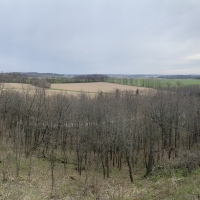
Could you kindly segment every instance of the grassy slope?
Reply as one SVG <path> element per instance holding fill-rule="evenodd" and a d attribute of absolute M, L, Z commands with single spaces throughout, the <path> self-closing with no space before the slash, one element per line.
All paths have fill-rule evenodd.
<path fill-rule="evenodd" d="M 101 171 L 83 171 L 82 177 L 78 174 L 73 165 L 68 165 L 65 173 L 62 163 L 57 162 L 55 166 L 55 184 L 54 199 L 79 199 L 88 200 L 92 199 L 113 200 L 127 199 L 125 200 L 140 199 L 198 199 L 200 196 L 200 168 L 195 170 L 189 174 L 182 170 L 167 170 L 167 169 L 155 172 L 155 173 L 147 178 L 143 178 L 144 171 L 134 171 L 134 184 L 131 184 L 128 177 L 128 169 L 120 172 L 116 169 L 112 170 L 110 179 L 103 179 Z M 8 180 L 4 182 L 2 180 L 2 173 L 0 175 L 0 199 L 29 199 L 33 200 L 38 199 L 49 199 L 51 188 L 51 182 L 50 163 L 44 159 L 40 158 L 39 159 L 35 156 L 32 161 L 31 176 L 28 176 L 29 167 L 28 167 L 30 159 L 23 158 L 21 159 L 20 172 L 19 177 L 15 177 L 15 161 L 11 154 L 8 156 L 4 157 L 4 162 L 1 162 L 0 166 L 1 172 L 6 171 L 7 173 Z"/>

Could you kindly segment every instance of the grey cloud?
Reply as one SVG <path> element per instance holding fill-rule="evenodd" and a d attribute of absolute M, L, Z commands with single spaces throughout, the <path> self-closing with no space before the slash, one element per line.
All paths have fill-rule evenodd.
<path fill-rule="evenodd" d="M 2 0 L 0 3 L 0 25 L 2 29 L 0 33 L 0 57 L 5 59 L 0 59 L 0 71 L 33 71 L 65 73 L 162 73 L 172 70 L 178 70 L 183 68 L 179 61 L 190 55 L 200 53 L 200 26 L 198 26 L 200 17 L 199 9 L 200 5 L 199 1 L 191 0 L 179 1 L 171 1 L 145 0 L 141 1 L 99 0 L 95 1 L 89 0 L 84 1 L 78 0 L 58 0 L 60 1 L 48 0 L 39 1 L 11 0 Z M 17 70 L 8 67 L 13 65 Z"/>

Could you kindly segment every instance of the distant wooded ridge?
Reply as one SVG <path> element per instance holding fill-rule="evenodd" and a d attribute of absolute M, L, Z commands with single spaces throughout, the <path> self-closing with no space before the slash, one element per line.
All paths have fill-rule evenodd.
<path fill-rule="evenodd" d="M 200 84 L 199 79 L 200 81 L 200 75 L 159 75 L 161 76 L 155 75 L 119 75 L 121 74 L 115 75 L 96 74 L 80 75 L 69 75 L 50 73 L 45 73 L 29 72 L 25 73 L 17 72 L 13 72 L 11 73 L 0 73 L 0 82 L 11 83 L 20 83 L 31 84 L 38 87 L 46 88 L 50 88 L 52 83 L 77 83 L 100 82 L 107 82 L 120 84 L 127 85 L 143 87 L 154 88 L 167 88 L 175 86 L 186 85 L 193 85 Z"/>
<path fill-rule="evenodd" d="M 48 73 L 30 72 L 13 72 L 9 73 L 2 73 L 5 74 L 17 74 L 24 75 L 30 77 L 49 77 L 47 78 L 54 77 L 82 77 L 80 78 L 95 76 L 100 76 L 117 77 L 133 77 L 147 77 L 145 78 L 152 77 L 162 78 L 171 79 L 189 79 L 194 78 L 200 79 L 200 74 L 198 75 L 189 75 L 191 74 L 185 75 L 172 75 L 154 74 L 64 74 L 52 73 Z"/>

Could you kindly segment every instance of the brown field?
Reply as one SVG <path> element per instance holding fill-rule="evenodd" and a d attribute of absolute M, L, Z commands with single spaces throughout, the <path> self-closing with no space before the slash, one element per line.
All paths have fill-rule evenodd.
<path fill-rule="evenodd" d="M 131 86 L 127 85 L 123 85 L 111 83 L 99 82 L 95 82 L 97 83 L 76 83 L 56 84 L 51 84 L 51 88 L 46 90 L 48 94 L 53 94 L 62 92 L 72 94 L 78 94 L 81 92 L 92 94 L 98 93 L 99 92 L 103 92 L 107 93 L 115 91 L 116 89 L 123 90 L 130 90 L 135 92 L 138 88 L 140 94 L 144 94 L 146 92 L 150 91 L 154 91 L 154 89 L 152 89 L 141 87 Z M 1 88 L 9 88 L 15 90 L 21 91 L 26 90 L 34 90 L 36 87 L 30 84 L 12 83 L 5 83 L 1 85 Z"/>
<path fill-rule="evenodd" d="M 145 91 L 154 90 L 152 89 L 142 87 L 138 87 L 134 86 L 123 85 L 111 83 L 99 82 L 95 82 L 97 83 L 76 83 L 58 84 L 53 84 L 51 85 L 51 89 L 61 90 L 65 91 L 78 92 L 87 92 L 91 93 L 102 92 L 111 92 L 117 89 L 122 90 L 129 90 L 136 91 L 138 88 L 140 92 L 143 91 L 143 92 Z"/>

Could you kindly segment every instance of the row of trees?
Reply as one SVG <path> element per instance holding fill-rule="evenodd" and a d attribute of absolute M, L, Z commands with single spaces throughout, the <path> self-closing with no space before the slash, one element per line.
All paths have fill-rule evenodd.
<path fill-rule="evenodd" d="M 111 77 L 106 80 L 107 82 L 120 84 L 127 85 L 143 87 L 153 88 L 157 89 L 166 88 L 174 87 L 174 85 L 169 81 L 157 78 L 115 78 Z M 178 81 L 174 84 L 177 86 L 182 86 L 183 84 L 179 81 Z"/>
<path fill-rule="evenodd" d="M 50 83 L 80 83 L 97 82 L 106 82 L 109 77 L 108 75 L 95 74 L 91 74 L 89 75 L 79 75 L 71 77 L 62 77 L 46 78 L 46 80 Z"/>
<path fill-rule="evenodd" d="M 146 175 L 150 174 L 155 165 L 161 165 L 168 160 L 180 157 L 183 151 L 195 151 L 199 148 L 200 132 L 200 98 L 195 92 L 191 95 L 191 91 L 199 91 L 199 87 L 193 90 L 187 89 L 183 90 L 178 88 L 172 91 L 161 90 L 156 93 L 150 93 L 146 95 L 136 95 L 131 91 L 121 91 L 117 90 L 110 94 L 99 93 L 98 95 L 90 97 L 89 95 L 85 94 L 74 96 L 67 95 L 63 93 L 51 95 L 46 94 L 45 90 L 41 89 L 31 90 L 26 90 L 19 92 L 7 89 L 1 83 L 0 96 L 0 124 L 1 128 L 0 137 L 1 145 L 10 145 L 15 156 L 16 170 L 16 177 L 20 172 L 20 163 L 22 155 L 30 159 L 29 172 L 29 176 L 31 176 L 31 164 L 32 156 L 39 155 L 49 161 L 51 167 L 52 183 L 52 191 L 54 186 L 54 171 L 56 162 L 62 162 L 65 171 L 68 164 L 74 164 L 81 176 L 83 170 L 96 170 L 102 173 L 104 177 L 110 177 L 113 168 L 118 168 L 119 170 L 128 170 L 130 181 L 134 183 L 134 178 L 133 169 L 137 168 L 146 169 Z"/>

